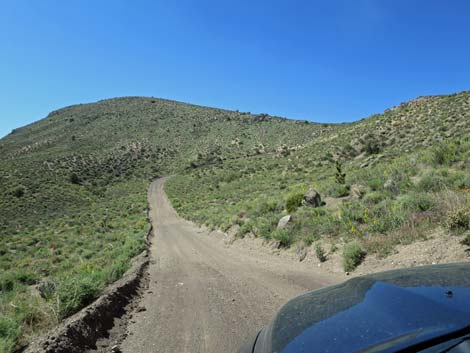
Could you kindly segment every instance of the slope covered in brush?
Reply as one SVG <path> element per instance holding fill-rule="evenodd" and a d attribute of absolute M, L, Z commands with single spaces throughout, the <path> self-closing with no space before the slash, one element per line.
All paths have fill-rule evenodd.
<path fill-rule="evenodd" d="M 68 107 L 51 113 L 47 118 L 14 131 L 0 142 L 0 351 L 10 351 L 93 300 L 107 284 L 119 278 L 128 267 L 131 258 L 143 249 L 145 235 L 148 231 L 146 193 L 149 180 L 162 175 L 175 175 L 167 182 L 167 191 L 175 208 L 185 217 L 212 227 L 231 231 L 239 236 L 259 236 L 286 247 L 294 244 L 300 248 L 315 243 L 318 257 L 343 248 L 346 269 L 354 268 L 366 252 L 389 253 L 395 244 L 413 241 L 439 228 L 462 235 L 469 245 L 469 198 L 470 92 L 447 96 L 423 97 L 352 124 L 318 124 L 204 107 L 153 98 L 127 97 Z M 308 207 L 302 198 L 311 186 L 319 190 L 325 204 L 319 207 Z M 287 228 L 277 229 L 278 219 L 288 214 L 293 217 Z"/>
<path fill-rule="evenodd" d="M 197 106 L 153 98 L 120 98 L 69 107 L 50 113 L 48 117 L 33 124 L 15 130 L 8 136 L 0 140 L 0 326 L 0 347 L 8 351 L 37 331 L 44 329 L 74 312 L 95 298 L 106 284 L 120 277 L 127 267 L 131 258 L 142 250 L 148 226 L 146 218 L 146 190 L 150 179 L 158 176 L 183 173 L 203 167 L 221 165 L 230 160 L 244 159 L 306 144 L 331 128 L 322 125 L 271 117 L 265 114 L 255 115 Z"/>
<path fill-rule="evenodd" d="M 319 258 L 344 247 L 343 257 L 345 270 L 352 270 L 367 253 L 389 254 L 395 245 L 411 242 L 439 232 L 460 234 L 465 244 L 470 245 L 470 92 L 464 92 L 456 95 L 423 97 L 354 123 L 338 125 L 299 149 L 270 155 L 256 156 L 198 169 L 171 179 L 167 185 L 167 190 L 174 205 L 183 216 L 210 227 L 219 228 L 237 236 L 262 237 L 280 246 L 288 247 L 295 243 L 301 254 L 303 247 L 315 244 Z M 309 188 L 317 189 L 325 204 L 320 207 L 312 207 L 304 199 Z M 290 214 L 290 221 L 286 227 L 278 227 L 279 219 Z"/>

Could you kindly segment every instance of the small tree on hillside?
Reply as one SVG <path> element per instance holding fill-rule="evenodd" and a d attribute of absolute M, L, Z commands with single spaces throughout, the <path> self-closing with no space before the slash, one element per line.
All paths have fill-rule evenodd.
<path fill-rule="evenodd" d="M 79 176 L 75 173 L 71 173 L 69 177 L 70 182 L 74 184 L 78 184 L 77 185 L 81 184 L 81 180 Z"/>
<path fill-rule="evenodd" d="M 336 171 L 335 175 L 336 181 L 337 183 L 343 185 L 345 184 L 345 179 L 346 175 L 342 170 L 342 163 L 338 160 L 335 161 Z"/>

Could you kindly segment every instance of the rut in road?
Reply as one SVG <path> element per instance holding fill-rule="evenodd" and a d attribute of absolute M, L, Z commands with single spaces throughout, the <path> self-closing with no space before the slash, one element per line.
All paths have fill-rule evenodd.
<path fill-rule="evenodd" d="M 150 216 L 154 229 L 155 236 L 151 246 L 151 263 L 148 270 L 150 278 L 149 287 L 141 299 L 141 304 L 146 310 L 135 312 L 128 326 L 128 335 L 121 345 L 122 351 L 126 353 L 174 352 L 183 353 L 207 353 L 236 352 L 239 347 L 268 323 L 278 308 L 295 295 L 330 284 L 335 280 L 314 273 L 314 269 L 301 268 L 298 264 L 283 261 L 273 256 L 268 258 L 250 253 L 234 247 L 224 245 L 223 240 L 213 236 L 179 217 L 171 206 L 164 192 L 164 180 L 160 179 L 153 182 L 149 189 Z"/>

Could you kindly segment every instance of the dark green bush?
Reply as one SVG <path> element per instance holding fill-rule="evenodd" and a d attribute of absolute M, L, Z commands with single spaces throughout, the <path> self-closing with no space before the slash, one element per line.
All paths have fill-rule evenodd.
<path fill-rule="evenodd" d="M 21 334 L 21 327 L 18 321 L 10 317 L 0 315 L 0 349 L 4 349 L 0 352 L 13 352 L 16 344 L 16 341 Z"/>
<path fill-rule="evenodd" d="M 0 276 L 0 291 L 3 292 L 8 292 L 13 290 L 15 285 L 15 279 L 14 275 L 10 272 L 5 272 L 7 273 L 2 273 Z"/>
<path fill-rule="evenodd" d="M 47 300 L 51 299 L 56 292 L 56 283 L 50 280 L 45 280 L 40 283 L 38 287 L 38 290 L 42 298 L 46 299 Z"/>
<path fill-rule="evenodd" d="M 321 262 L 325 262 L 327 260 L 325 251 L 324 250 L 320 244 L 316 244 L 315 247 L 315 252 L 317 259 Z"/>
<path fill-rule="evenodd" d="M 431 152 L 432 160 L 435 165 L 447 165 L 451 163 L 455 157 L 455 146 L 447 143 L 440 143 L 440 144 L 434 147 Z"/>
<path fill-rule="evenodd" d="M 343 171 L 342 167 L 342 163 L 338 160 L 336 160 L 335 163 L 336 170 L 335 175 L 336 182 L 339 184 L 345 184 L 345 181 L 346 175 Z"/>
<path fill-rule="evenodd" d="M 367 180 L 366 181 L 368 186 L 374 191 L 382 190 L 385 180 L 382 178 L 376 177 L 374 177 Z"/>
<path fill-rule="evenodd" d="M 400 202 L 404 209 L 414 212 L 419 212 L 426 211 L 432 209 L 436 205 L 436 201 L 432 195 L 425 193 L 411 193 L 400 198 Z"/>
<path fill-rule="evenodd" d="M 343 251 L 343 257 L 342 262 L 343 268 L 345 272 L 349 272 L 355 269 L 363 260 L 366 254 L 358 242 L 352 242 L 345 245 Z"/>
<path fill-rule="evenodd" d="M 275 200 L 264 200 L 266 201 L 262 201 L 258 207 L 257 212 L 261 215 L 272 212 L 279 211 L 280 211 L 282 207 L 283 206 L 279 207 L 279 202 Z"/>
<path fill-rule="evenodd" d="M 428 192 L 436 192 L 441 190 L 445 188 L 448 184 L 448 180 L 441 174 L 434 171 L 432 171 L 425 174 L 418 183 L 417 186 L 418 190 Z"/>
<path fill-rule="evenodd" d="M 294 212 L 297 208 L 301 206 L 302 204 L 304 193 L 298 192 L 296 193 L 292 193 L 287 196 L 286 201 L 286 210 L 289 212 Z"/>
<path fill-rule="evenodd" d="M 71 173 L 69 177 L 69 181 L 73 184 L 77 184 L 77 185 L 81 184 L 81 178 L 75 173 Z"/>
<path fill-rule="evenodd" d="M 34 273 L 22 270 L 13 270 L 11 271 L 6 271 L 0 275 L 0 290 L 5 292 L 13 290 L 16 284 L 25 285 L 31 285 L 37 283 L 38 275 Z"/>
<path fill-rule="evenodd" d="M 335 198 L 341 197 L 348 196 L 350 191 L 350 185 L 340 184 L 335 183 L 328 188 L 328 194 L 333 197 L 337 197 Z"/>
<path fill-rule="evenodd" d="M 288 247 L 292 244 L 292 240 L 293 240 L 288 230 L 284 229 L 277 229 L 271 234 L 272 238 L 279 241 L 281 246 L 284 247 Z"/>
<path fill-rule="evenodd" d="M 462 232 L 465 231 L 470 230 L 470 209 L 466 208 L 460 208 L 450 213 L 447 217 L 446 224 L 450 230 Z"/>
<path fill-rule="evenodd" d="M 459 190 L 463 190 L 470 191 L 470 173 L 468 172 L 460 172 L 455 175 L 453 183 L 454 187 Z"/>
<path fill-rule="evenodd" d="M 23 186 L 19 186 L 15 188 L 14 188 L 11 193 L 14 196 L 18 198 L 23 197 L 25 193 L 25 187 Z"/>
<path fill-rule="evenodd" d="M 470 248 L 470 232 L 469 232 L 465 235 L 464 239 L 461 241 L 461 245 L 462 244 L 466 246 L 469 246 Z"/>
<path fill-rule="evenodd" d="M 401 206 L 399 202 L 394 200 L 386 199 L 378 204 L 372 211 L 372 216 L 371 214 L 373 220 L 370 225 L 370 229 L 374 232 L 383 234 L 390 230 L 395 229 L 403 225 L 407 218 L 409 214 Z"/>
<path fill-rule="evenodd" d="M 320 216 L 314 217 L 310 219 L 307 224 L 314 232 L 318 236 L 334 236 L 340 233 L 341 220 L 337 217 L 333 215 L 322 215 Z"/>
<path fill-rule="evenodd" d="M 361 223 L 365 223 L 368 222 L 369 212 L 368 208 L 364 206 L 361 202 L 355 201 L 357 202 L 351 202 L 343 205 L 341 208 L 342 219 L 345 221 L 349 221 Z"/>
<path fill-rule="evenodd" d="M 376 137 L 372 135 L 369 135 L 365 137 L 365 142 L 363 150 L 367 155 L 378 154 L 381 150 L 381 146 Z"/>
<path fill-rule="evenodd" d="M 239 231 L 237 235 L 241 237 L 242 237 L 247 233 L 253 230 L 254 225 L 252 221 L 250 220 L 248 221 L 243 223 L 240 227 Z"/>
<path fill-rule="evenodd" d="M 367 193 L 362 199 L 364 203 L 371 205 L 380 203 L 382 201 L 386 198 L 386 195 L 380 192 L 369 192 L 371 193 Z"/>

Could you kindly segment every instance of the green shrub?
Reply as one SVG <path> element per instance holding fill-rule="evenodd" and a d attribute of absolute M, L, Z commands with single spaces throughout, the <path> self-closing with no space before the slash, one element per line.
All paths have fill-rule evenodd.
<path fill-rule="evenodd" d="M 247 233 L 253 230 L 254 225 L 252 221 L 251 220 L 247 220 L 249 221 L 245 222 L 241 225 L 237 235 L 241 237 L 242 237 Z"/>
<path fill-rule="evenodd" d="M 75 173 L 71 173 L 69 177 L 69 181 L 73 184 L 79 185 L 80 183 L 81 185 L 81 178 Z"/>
<path fill-rule="evenodd" d="M 293 212 L 299 207 L 302 205 L 304 193 L 302 192 L 295 192 L 297 193 L 292 193 L 287 196 L 286 201 L 286 210 L 289 212 Z"/>
<path fill-rule="evenodd" d="M 341 197 L 348 196 L 350 191 L 350 185 L 340 184 L 335 183 L 328 188 L 328 194 L 333 197 L 337 197 L 335 198 Z"/>
<path fill-rule="evenodd" d="M 322 215 L 324 216 L 319 216 L 309 219 L 307 225 L 312 229 L 314 234 L 317 234 L 317 236 L 333 236 L 338 235 L 340 231 L 341 221 L 337 216 L 331 215 Z"/>
<path fill-rule="evenodd" d="M 16 284 L 23 285 L 31 285 L 37 283 L 38 275 L 35 273 L 19 269 L 21 270 L 6 271 L 0 275 L 0 291 L 7 292 L 13 290 Z"/>
<path fill-rule="evenodd" d="M 318 234 L 311 232 L 308 234 L 303 236 L 302 238 L 306 245 L 310 245 L 316 241 L 320 238 Z"/>
<path fill-rule="evenodd" d="M 460 172 L 455 175 L 453 184 L 455 188 L 455 189 L 462 190 L 470 191 L 470 173 L 466 172 Z"/>
<path fill-rule="evenodd" d="M 103 283 L 97 276 L 91 276 L 90 274 L 84 273 L 84 274 L 68 277 L 58 281 L 59 283 L 57 290 L 58 306 L 59 317 L 62 319 L 76 312 L 85 306 L 89 304 L 98 296 L 102 289 Z"/>
<path fill-rule="evenodd" d="M 368 193 L 362 198 L 363 202 L 370 205 L 377 204 L 384 200 L 386 197 L 386 195 L 380 192 L 372 192 Z"/>
<path fill-rule="evenodd" d="M 443 189 L 447 186 L 448 180 L 441 175 L 443 174 L 440 174 L 434 171 L 432 171 L 425 174 L 418 183 L 417 186 L 418 190 L 428 192 L 435 192 L 439 191 Z"/>
<path fill-rule="evenodd" d="M 455 157 L 455 146 L 451 145 L 447 143 L 440 143 L 440 144 L 436 146 L 431 150 L 432 162 L 436 165 L 447 165 L 451 163 Z"/>
<path fill-rule="evenodd" d="M 21 327 L 19 323 L 15 319 L 6 316 L 0 315 L 0 352 L 4 353 L 13 352 L 15 347 L 16 341 L 21 334 Z"/>
<path fill-rule="evenodd" d="M 15 188 L 11 191 L 11 193 L 12 195 L 18 198 L 23 197 L 25 193 L 25 187 L 23 186 L 19 186 Z"/>
<path fill-rule="evenodd" d="M 367 180 L 366 179 L 367 184 L 371 189 L 373 191 L 383 190 L 384 181 L 384 179 L 379 177 L 374 177 Z"/>
<path fill-rule="evenodd" d="M 279 206 L 279 202 L 275 200 L 263 200 L 259 205 L 257 209 L 257 213 L 261 215 L 272 212 L 279 211 L 282 209 Z"/>
<path fill-rule="evenodd" d="M 461 242 L 461 244 L 466 245 L 464 246 L 469 246 L 470 248 L 470 232 L 467 232 L 467 233 L 464 238 Z"/>
<path fill-rule="evenodd" d="M 349 272 L 353 270 L 361 263 L 364 258 L 366 254 L 358 242 L 352 242 L 345 245 L 343 251 L 343 257 L 342 262 L 343 268 L 345 272 Z"/>
<path fill-rule="evenodd" d="M 375 232 L 383 234 L 390 230 L 400 227 L 404 223 L 408 216 L 408 211 L 407 213 L 399 203 L 401 202 L 387 199 L 378 204 L 372 211 L 372 221 L 370 225 L 370 229 Z"/>
<path fill-rule="evenodd" d="M 400 198 L 400 202 L 403 208 L 410 211 L 415 212 L 421 212 L 426 211 L 432 209 L 436 205 L 436 201 L 433 196 L 427 193 L 411 193 Z"/>
<path fill-rule="evenodd" d="M 381 151 L 381 146 L 376 137 L 371 134 L 368 134 L 364 139 L 365 144 L 362 150 L 368 154 L 368 155 L 377 154 Z"/>
<path fill-rule="evenodd" d="M 342 163 L 338 160 L 336 160 L 335 163 L 336 170 L 335 175 L 336 182 L 339 184 L 345 184 L 345 182 L 346 174 L 343 172 L 342 167 Z"/>
<path fill-rule="evenodd" d="M 277 218 L 269 219 L 265 217 L 260 217 L 256 219 L 256 223 L 253 228 L 254 233 L 259 236 L 264 237 L 262 238 L 269 239 L 271 236 L 271 234 L 276 225 Z"/>
<path fill-rule="evenodd" d="M 367 223 L 369 220 L 369 209 L 360 202 L 350 202 L 341 206 L 342 219 L 347 222 L 348 221 L 356 222 L 361 223 Z"/>
<path fill-rule="evenodd" d="M 279 241 L 281 246 L 284 247 L 289 247 L 292 243 L 292 238 L 288 230 L 284 229 L 277 229 L 271 234 L 272 238 Z"/>
<path fill-rule="evenodd" d="M 325 262 L 327 260 L 325 251 L 324 250 L 320 244 L 316 244 L 315 247 L 315 252 L 317 259 L 321 262 Z"/>
<path fill-rule="evenodd" d="M 447 216 L 446 223 L 447 227 L 451 230 L 460 232 L 470 230 L 470 209 L 468 208 L 461 208 L 451 213 Z"/>
<path fill-rule="evenodd" d="M 16 281 L 14 275 L 10 272 L 5 272 L 0 275 L 0 292 L 8 292 L 13 290 L 15 286 Z"/>
<path fill-rule="evenodd" d="M 49 280 L 45 280 L 40 283 L 38 287 L 38 290 L 42 298 L 47 299 L 45 300 L 51 299 L 56 292 L 56 286 L 55 282 Z"/>

